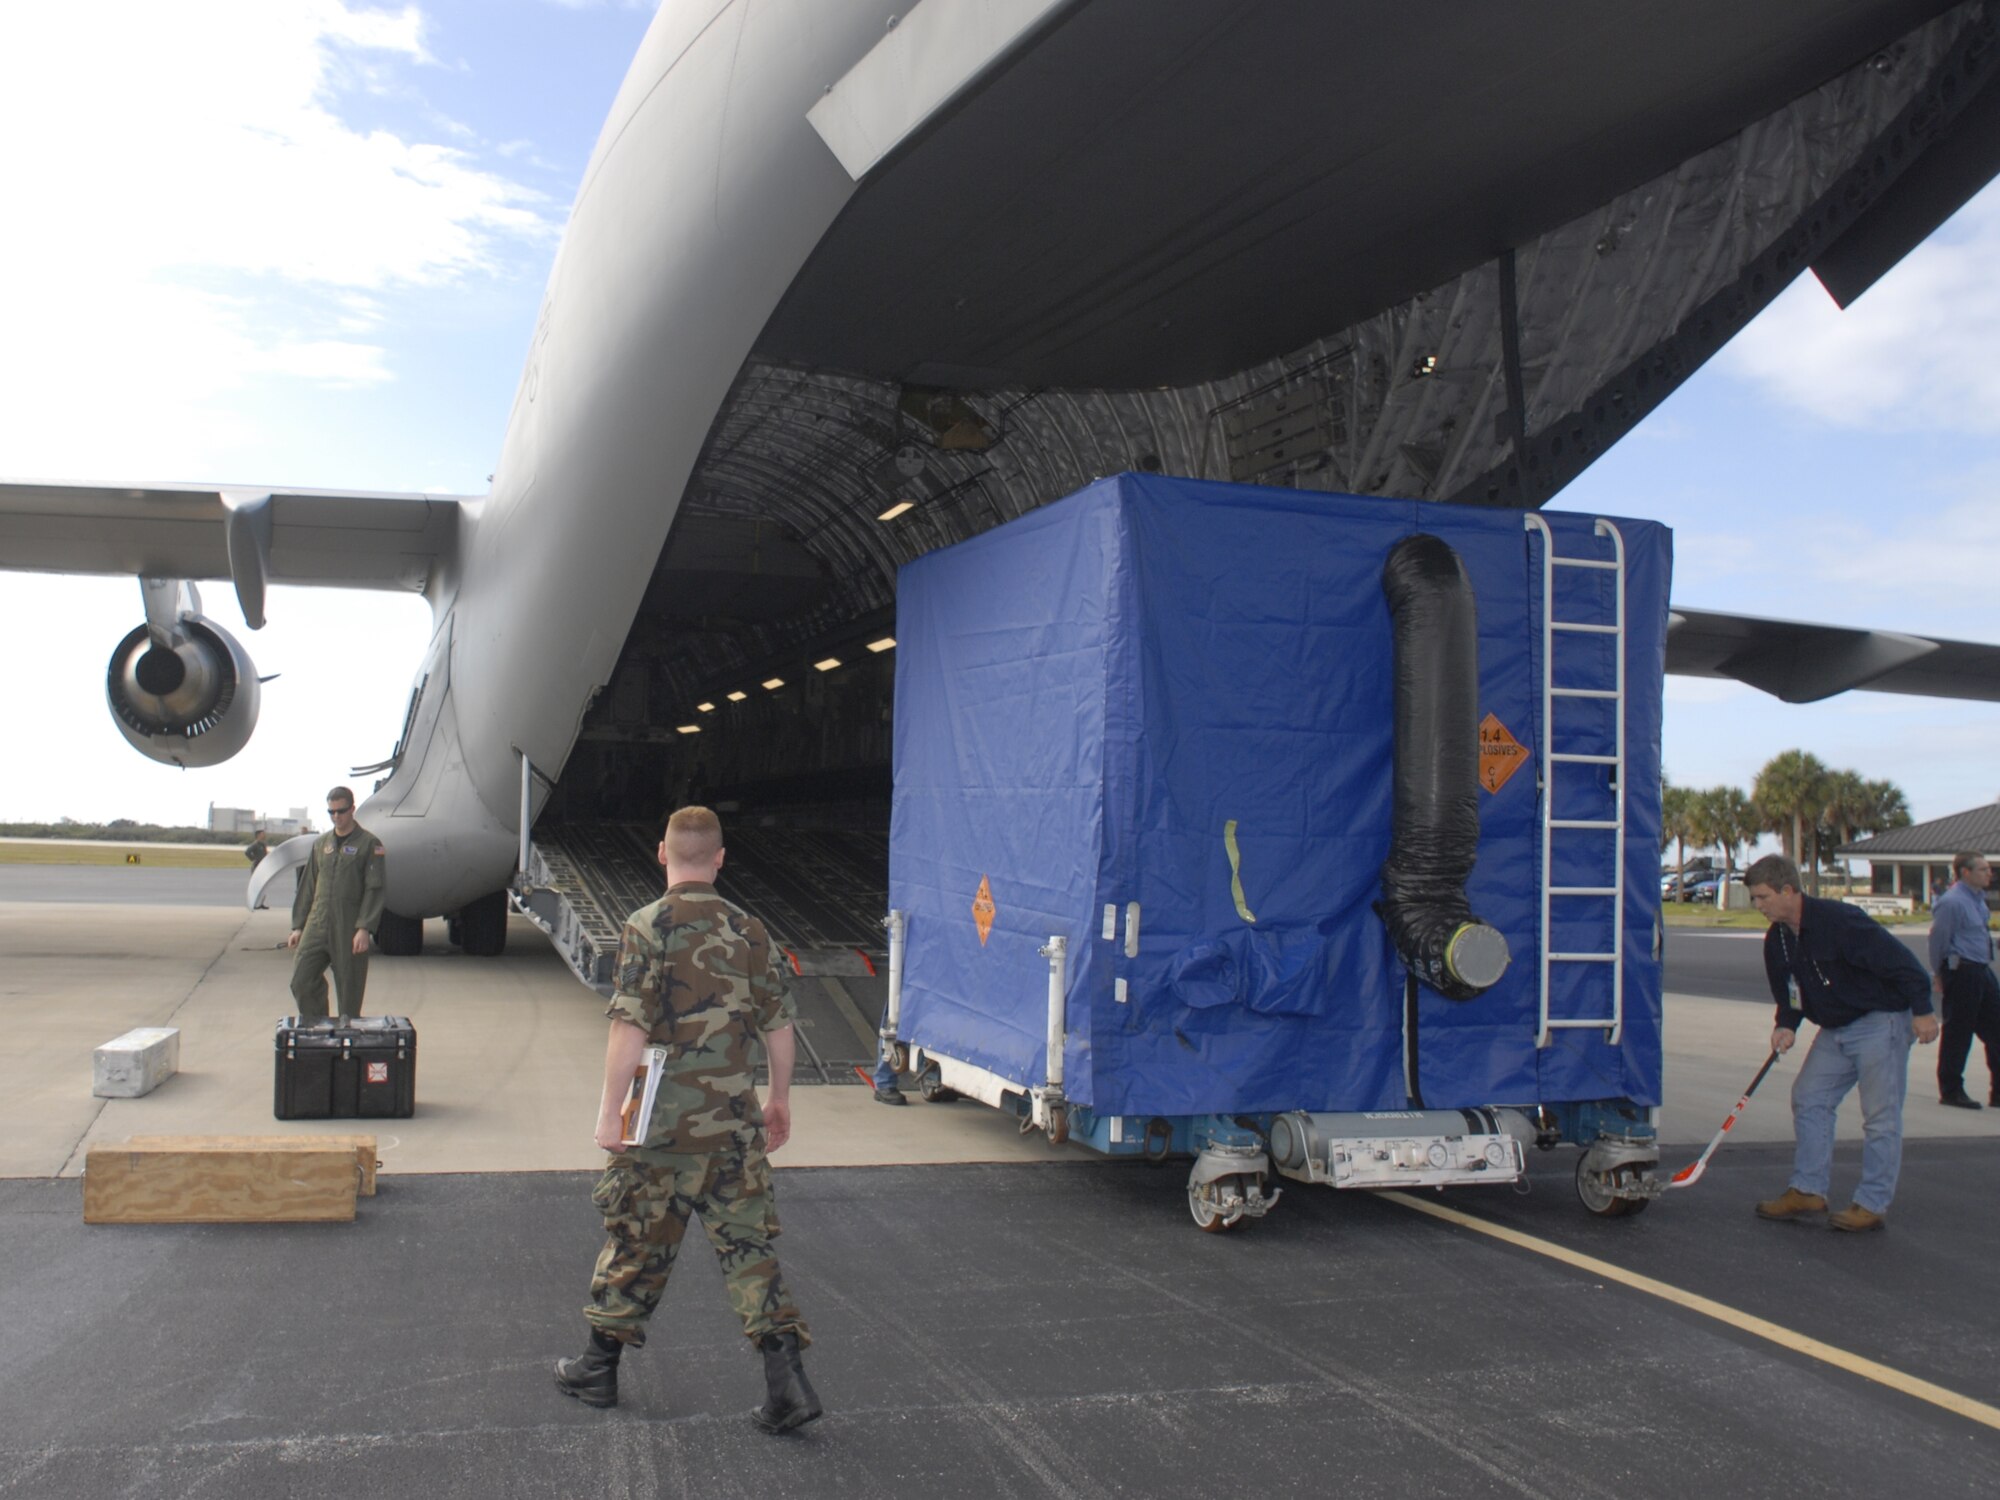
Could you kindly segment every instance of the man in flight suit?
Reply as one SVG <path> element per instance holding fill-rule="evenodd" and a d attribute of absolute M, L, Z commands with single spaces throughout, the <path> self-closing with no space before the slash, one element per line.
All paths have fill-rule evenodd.
<path fill-rule="evenodd" d="M 647 1321 L 661 1299 L 690 1216 L 698 1213 L 724 1270 L 729 1299 L 764 1362 L 768 1400 L 750 1416 L 767 1434 L 787 1431 L 821 1416 L 821 1405 L 801 1366 L 800 1349 L 810 1338 L 784 1285 L 771 1243 L 779 1230 L 767 1154 L 789 1139 L 789 1093 L 795 1056 L 794 1008 L 777 952 L 761 923 L 719 895 L 713 884 L 725 858 L 718 818 L 707 808 L 684 807 L 670 817 L 658 854 L 669 884 L 663 899 L 632 914 L 623 929 L 595 1142 L 612 1157 L 592 1196 L 610 1236 L 599 1254 L 584 1315 L 592 1331 L 584 1354 L 555 1365 L 557 1388 L 596 1408 L 616 1406 L 618 1362 L 625 1349 L 644 1345 Z M 624 1104 L 649 1047 L 662 1048 L 666 1058 L 649 1127 L 639 1144 L 625 1145 Z M 769 1065 L 769 1098 L 760 1106 L 754 1078 L 753 1039 L 761 1033 Z"/>
<path fill-rule="evenodd" d="M 302 870 L 293 906 L 293 927 L 286 946 L 298 950 L 291 986 L 300 1019 L 310 1021 L 329 1015 L 325 973 L 331 967 L 341 1017 L 360 1016 L 372 938 L 384 910 L 386 856 L 382 844 L 354 820 L 355 797 L 349 788 L 337 785 L 328 794 L 328 811 L 333 827 L 316 841 Z"/>

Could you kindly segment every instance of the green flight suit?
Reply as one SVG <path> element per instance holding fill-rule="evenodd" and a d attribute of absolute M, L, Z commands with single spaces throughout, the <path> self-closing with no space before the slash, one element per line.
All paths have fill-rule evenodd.
<path fill-rule="evenodd" d="M 292 927 L 301 934 L 291 986 L 299 1017 L 308 1021 L 329 1015 L 325 973 L 330 967 L 342 1017 L 360 1016 L 369 956 L 352 952 L 353 935 L 365 929 L 372 940 L 384 909 L 387 861 L 382 844 L 358 823 L 345 839 L 330 830 L 318 839 L 301 871 L 292 913 Z"/>

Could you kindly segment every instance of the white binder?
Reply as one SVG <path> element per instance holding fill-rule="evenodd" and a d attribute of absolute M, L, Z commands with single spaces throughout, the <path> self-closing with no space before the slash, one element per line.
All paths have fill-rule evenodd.
<path fill-rule="evenodd" d="M 642 1066 L 635 1071 L 627 1101 L 621 1113 L 623 1124 L 621 1139 L 623 1146 L 643 1146 L 649 1133 L 659 1087 L 667 1060 L 667 1048 L 652 1045 L 646 1049 Z"/>

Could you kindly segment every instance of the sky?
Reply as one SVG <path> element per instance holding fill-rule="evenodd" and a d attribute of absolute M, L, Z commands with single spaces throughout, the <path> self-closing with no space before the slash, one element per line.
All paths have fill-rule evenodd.
<path fill-rule="evenodd" d="M 88 6 L 10 6 L 0 19 L 0 195 L 15 231 L 0 237 L 0 283 L 14 290 L 0 384 L 0 476 L 480 493 L 492 468 L 544 284 L 574 189 L 653 6 L 604 0 L 435 0 L 394 6 L 338 0 L 101 0 Z M 1989 504 L 2000 475 L 2000 190 L 1990 189 L 1843 314 L 1808 275 L 1557 500 L 1560 509 L 1662 520 L 1676 528 L 1675 600 L 1682 605 L 2000 641 L 1979 602 L 2000 558 Z M 143 618 L 135 580 L 0 573 L 0 630 L 11 645 L 0 820 L 204 822 L 210 803 L 282 813 L 391 752 L 431 622 L 416 596 L 274 587 L 265 630 L 247 632 L 226 583 L 205 586 L 207 612 L 244 643 L 269 682 L 251 746 L 221 767 L 192 772 L 153 764 L 130 750 L 108 720 L 101 681 L 112 647 Z M 1669 678 L 1663 756 L 1677 784 L 1748 786 L 1765 760 L 1791 746 L 1903 787 L 1919 821 L 2000 798 L 2000 706 L 1859 693 L 1800 708 L 1729 683 Z"/>

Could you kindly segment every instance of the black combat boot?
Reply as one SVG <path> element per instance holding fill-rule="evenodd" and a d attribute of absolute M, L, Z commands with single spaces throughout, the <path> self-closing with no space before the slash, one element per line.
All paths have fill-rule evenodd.
<path fill-rule="evenodd" d="M 764 1432 L 775 1435 L 794 1429 L 819 1417 L 823 1413 L 820 1400 L 803 1370 L 799 1338 L 795 1331 L 766 1334 L 757 1343 L 763 1358 L 767 1389 L 767 1401 L 763 1407 L 753 1410 L 752 1419 Z"/>
<path fill-rule="evenodd" d="M 577 1358 L 560 1360 L 555 1364 L 555 1382 L 558 1389 L 592 1407 L 609 1408 L 618 1405 L 618 1367 L 624 1344 L 600 1331 L 593 1330 L 585 1351 Z"/>

